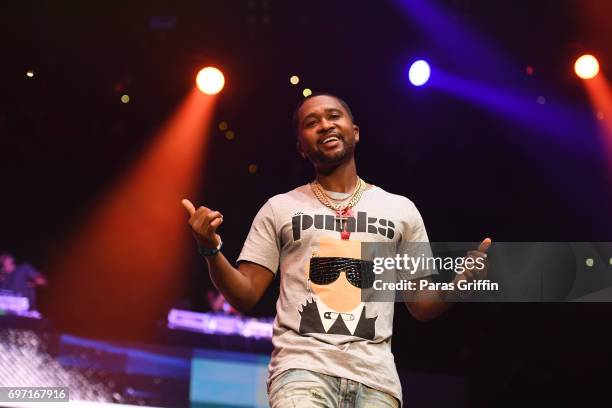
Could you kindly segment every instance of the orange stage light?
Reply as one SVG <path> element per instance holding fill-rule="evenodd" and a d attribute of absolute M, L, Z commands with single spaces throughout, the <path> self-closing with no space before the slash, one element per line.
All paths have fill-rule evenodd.
<path fill-rule="evenodd" d="M 580 78 L 585 79 L 591 79 L 595 77 L 599 72 L 599 62 L 593 55 L 587 54 L 583 55 L 577 59 L 574 65 L 574 69 L 576 73 Z"/>
<path fill-rule="evenodd" d="M 588 81 L 583 81 L 586 90 L 594 110 L 594 115 L 598 122 L 600 131 L 605 147 L 605 153 L 609 169 L 610 176 L 612 179 L 612 89 L 606 78 L 601 74 Z"/>
<path fill-rule="evenodd" d="M 67 328 L 101 336 L 109 335 L 108 327 L 114 327 L 118 332 L 111 335 L 130 337 L 146 337 L 154 322 L 166 314 L 172 300 L 187 286 L 184 268 L 187 251 L 193 247 L 181 201 L 184 197 L 194 197 L 201 186 L 201 174 L 208 144 L 208 136 L 216 97 L 202 94 L 194 88 L 173 117 L 154 139 L 150 147 L 109 193 L 105 195 L 83 221 L 81 227 L 57 259 L 51 263 L 50 269 L 55 279 L 49 307 L 54 318 Z M 100 327 L 101 333 L 95 332 L 96 327 Z"/>
<path fill-rule="evenodd" d="M 207 67 L 198 72 L 196 79 L 196 83 L 198 88 L 202 92 L 209 95 L 213 95 L 219 93 L 223 89 L 225 82 L 224 76 L 222 72 L 218 69 L 213 67 Z"/>

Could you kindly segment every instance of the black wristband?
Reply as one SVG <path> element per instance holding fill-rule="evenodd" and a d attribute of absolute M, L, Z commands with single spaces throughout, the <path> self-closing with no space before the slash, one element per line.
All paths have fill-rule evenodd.
<path fill-rule="evenodd" d="M 205 257 L 216 255 L 221 249 L 223 245 L 223 243 L 220 239 L 219 245 L 217 247 L 213 248 L 204 248 L 199 245 L 197 249 L 199 254 Z"/>

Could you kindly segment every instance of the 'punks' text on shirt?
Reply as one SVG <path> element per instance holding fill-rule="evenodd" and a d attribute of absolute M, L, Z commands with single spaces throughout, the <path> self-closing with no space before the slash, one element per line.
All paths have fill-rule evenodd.
<path fill-rule="evenodd" d="M 366 212 L 357 212 L 357 217 L 352 217 L 342 218 L 337 216 L 325 214 L 306 215 L 298 213 L 292 217 L 292 225 L 294 241 L 300 240 L 302 231 L 308 230 L 314 226 L 315 229 L 341 232 L 343 228 L 342 223 L 347 223 L 346 228 L 348 232 L 365 232 L 373 234 L 379 234 L 390 239 L 394 238 L 394 230 L 395 226 L 393 222 L 382 218 L 368 217 Z"/>

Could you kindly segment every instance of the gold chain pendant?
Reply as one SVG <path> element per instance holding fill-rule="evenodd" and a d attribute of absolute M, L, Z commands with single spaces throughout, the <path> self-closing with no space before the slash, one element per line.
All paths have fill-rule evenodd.
<path fill-rule="evenodd" d="M 365 190 L 366 183 L 358 177 L 357 187 L 353 193 L 348 199 L 348 203 L 345 205 L 334 203 L 330 201 L 330 197 L 325 193 L 321 185 L 316 180 L 310 184 L 314 195 L 321 203 L 336 212 L 336 216 L 340 223 L 341 237 L 342 240 L 350 240 L 350 233 L 348 230 L 348 218 L 353 216 L 352 208 L 357 204 Z"/>

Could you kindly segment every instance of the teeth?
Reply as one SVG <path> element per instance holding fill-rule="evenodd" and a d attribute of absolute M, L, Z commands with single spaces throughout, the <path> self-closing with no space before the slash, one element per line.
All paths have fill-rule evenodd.
<path fill-rule="evenodd" d="M 340 140 L 337 137 L 333 136 L 328 138 L 327 138 L 323 140 L 323 144 L 328 142 L 331 141 L 335 141 Z"/>

